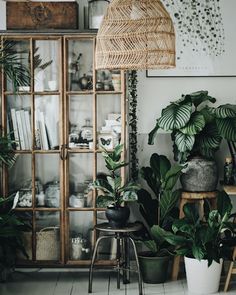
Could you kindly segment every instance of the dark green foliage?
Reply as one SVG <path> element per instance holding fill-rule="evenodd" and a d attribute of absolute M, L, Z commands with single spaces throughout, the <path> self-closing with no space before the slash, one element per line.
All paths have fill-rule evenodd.
<path fill-rule="evenodd" d="M 4 163 L 4 164 L 9 166 L 13 165 L 13 164 L 15 160 L 15 155 L 12 146 L 12 142 L 9 136 L 9 135 L 4 136 L 2 132 L 2 130 L 0 130 L 0 163 Z"/>
<path fill-rule="evenodd" d="M 174 220 L 172 227 L 172 231 L 166 231 L 162 226 L 156 226 L 152 227 L 159 239 L 163 239 L 175 247 L 174 254 L 184 256 L 195 258 L 199 260 L 204 259 L 208 259 L 208 265 L 210 266 L 213 260 L 219 262 L 220 258 L 230 257 L 230 249 L 225 242 L 225 237 L 234 235 L 235 225 L 230 219 L 231 215 L 232 205 L 229 196 L 224 192 L 219 192 L 217 198 L 217 210 L 211 210 L 207 201 L 205 201 L 204 208 L 204 213 L 205 221 L 199 218 L 198 210 L 194 204 L 189 203 L 185 204 L 183 209 L 185 216 L 184 218 Z"/>
<path fill-rule="evenodd" d="M 153 193 L 153 197 L 147 190 L 142 189 L 138 193 L 138 202 L 140 205 L 140 211 L 146 222 L 146 235 L 142 237 L 147 247 L 156 255 L 163 255 L 169 251 L 170 245 L 163 240 L 165 239 L 159 239 L 153 229 L 153 226 L 158 224 L 162 226 L 166 229 L 170 229 L 174 217 L 178 216 L 178 209 L 177 211 L 176 206 L 181 194 L 181 190 L 173 190 L 184 166 L 176 164 L 172 166 L 166 156 L 160 155 L 154 153 L 150 159 L 150 167 L 142 167 L 141 172 L 142 177 L 146 182 Z"/>
<path fill-rule="evenodd" d="M 120 174 L 120 169 L 129 164 L 121 160 L 122 151 L 124 146 L 120 144 L 115 147 L 114 152 L 110 152 L 106 150 L 102 153 L 104 159 L 106 164 L 106 168 L 107 168 L 110 174 L 105 177 L 96 179 L 93 184 L 93 187 L 103 192 L 103 195 L 98 196 L 97 201 L 97 205 L 100 206 L 100 204 L 107 205 L 112 204 L 116 206 L 120 206 L 122 202 L 127 201 L 137 201 L 137 193 L 136 193 L 139 188 L 134 182 L 129 182 L 125 184 L 122 184 L 122 180 Z"/>
<path fill-rule="evenodd" d="M 157 120 L 156 126 L 154 128 L 149 134 L 149 144 L 153 144 L 154 138 L 159 128 L 167 131 L 171 131 L 171 137 L 173 144 L 174 157 L 176 161 L 185 162 L 189 156 L 200 155 L 211 159 L 219 148 L 223 138 L 229 141 L 236 141 L 236 114 L 235 105 L 228 104 L 215 107 L 210 107 L 205 104 L 209 102 L 214 104 L 216 99 L 208 95 L 208 91 L 199 91 L 194 93 L 183 95 L 181 99 L 170 103 L 166 108 L 162 110 L 161 116 Z"/>

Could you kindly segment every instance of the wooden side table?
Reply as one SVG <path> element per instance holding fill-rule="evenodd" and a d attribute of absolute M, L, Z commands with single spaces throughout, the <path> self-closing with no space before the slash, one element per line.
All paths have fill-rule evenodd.
<path fill-rule="evenodd" d="M 129 248 L 130 244 L 132 245 L 134 252 L 137 268 L 136 272 L 138 273 L 139 295 L 143 295 L 141 274 L 140 270 L 138 257 L 135 242 L 130 236 L 131 233 L 140 231 L 142 228 L 142 224 L 130 223 L 126 227 L 122 228 L 111 228 L 108 223 L 103 223 L 95 226 L 95 230 L 106 233 L 108 235 L 103 235 L 97 239 L 94 249 L 89 273 L 89 280 L 88 293 L 92 293 L 93 270 L 98 248 L 99 243 L 104 239 L 110 239 L 115 238 L 117 241 L 117 251 L 116 255 L 117 259 L 117 264 L 116 268 L 117 272 L 117 288 L 120 289 L 120 271 L 123 270 L 123 283 L 128 283 L 127 276 L 127 272 L 131 271 L 129 264 L 129 253 L 130 249 Z M 120 260 L 123 256 L 123 262 Z M 123 247 L 119 247 L 122 243 Z"/>
<path fill-rule="evenodd" d="M 187 192 L 183 191 L 181 195 L 180 205 L 179 207 L 180 209 L 179 218 L 183 218 L 184 217 L 184 213 L 183 208 L 186 203 L 195 203 L 199 205 L 199 215 L 202 219 L 204 216 L 204 200 L 207 199 L 210 203 L 212 207 L 212 208 L 216 208 L 217 198 L 217 191 L 209 192 Z M 180 261 L 180 256 L 175 256 L 172 271 L 172 280 L 177 280 L 179 271 Z"/>

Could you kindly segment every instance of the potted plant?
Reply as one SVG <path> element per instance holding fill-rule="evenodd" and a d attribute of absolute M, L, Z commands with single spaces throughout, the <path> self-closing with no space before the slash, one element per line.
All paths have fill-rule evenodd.
<path fill-rule="evenodd" d="M 107 205 L 106 216 L 108 220 L 111 227 L 115 228 L 124 227 L 126 224 L 129 217 L 130 212 L 129 207 L 125 206 L 123 202 L 133 201 L 137 201 L 137 193 L 136 193 L 139 188 L 135 183 L 131 182 L 125 183 L 127 184 L 122 184 L 122 179 L 120 173 L 121 168 L 129 164 L 121 160 L 123 146 L 124 145 L 120 144 L 116 146 L 112 152 L 108 151 L 104 149 L 102 154 L 106 164 L 109 174 L 104 177 L 96 179 L 93 184 L 93 187 L 97 189 L 100 194 L 97 199 L 97 204 L 102 203 Z"/>
<path fill-rule="evenodd" d="M 236 106 L 228 104 L 216 107 L 208 106 L 207 103 L 215 103 L 216 99 L 208 95 L 208 91 L 200 91 L 185 95 L 180 99 L 170 103 L 167 107 L 163 109 L 161 115 L 157 120 L 155 128 L 149 134 L 149 144 L 153 144 L 154 137 L 159 129 L 171 132 L 171 136 L 173 143 L 174 158 L 181 163 L 188 161 L 188 167 L 181 178 L 182 186 L 185 191 L 214 191 L 218 181 L 218 176 L 216 164 L 214 160 L 214 154 L 219 149 L 222 139 L 230 141 L 236 141 L 236 130 L 235 126 L 236 114 Z"/>
<path fill-rule="evenodd" d="M 153 193 L 153 197 L 147 190 L 142 189 L 138 193 L 138 202 L 140 205 L 140 210 L 145 222 L 145 231 L 141 237 L 143 242 L 148 249 L 148 251 L 139 253 L 139 260 L 143 281 L 147 283 L 162 283 L 166 280 L 168 267 L 170 258 L 170 251 L 172 246 L 162 238 L 157 236 L 153 226 L 158 224 L 167 230 L 171 230 L 171 226 L 173 218 L 178 216 L 178 210 L 176 206 L 181 194 L 181 190 L 175 190 L 173 189 L 179 177 L 184 166 L 176 164 L 172 166 L 166 156 L 155 153 L 150 157 L 150 167 L 143 167 L 141 170 L 141 175 Z"/>
<path fill-rule="evenodd" d="M 167 231 L 159 226 L 154 226 L 153 230 L 160 239 L 163 239 L 175 247 L 174 254 L 184 256 L 188 288 L 190 292 L 201 294 L 210 294 L 218 291 L 222 266 L 223 257 L 230 257 L 230 249 L 227 242 L 228 237 L 234 230 L 233 224 L 230 220 L 232 205 L 229 196 L 224 192 L 219 192 L 217 199 L 217 210 L 211 210 L 207 201 L 205 201 L 204 208 L 204 213 L 205 221 L 199 218 L 198 212 L 194 204 L 189 203 L 185 204 L 183 209 L 185 214 L 185 217 L 181 219 L 177 219 L 173 222 L 172 231 Z"/>

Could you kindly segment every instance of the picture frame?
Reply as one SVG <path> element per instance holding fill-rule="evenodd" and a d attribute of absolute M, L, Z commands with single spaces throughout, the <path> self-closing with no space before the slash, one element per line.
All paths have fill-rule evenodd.
<path fill-rule="evenodd" d="M 206 49 L 203 40 L 202 42 L 200 36 L 194 36 L 200 39 L 193 43 L 182 41 L 188 39 L 182 35 L 184 28 L 181 33 L 176 21 L 175 20 L 176 42 L 176 67 L 172 69 L 160 69 L 146 70 L 146 78 L 163 77 L 236 77 L 236 60 L 235 56 L 236 48 L 236 39 L 232 38 L 233 34 L 233 29 L 236 26 L 236 22 L 234 13 L 236 10 L 236 1 L 232 0 L 221 0 L 219 3 L 220 21 L 220 25 L 217 19 L 214 20 L 217 31 L 215 35 L 212 36 L 210 31 L 215 28 L 208 28 L 209 35 L 207 37 L 218 46 L 224 46 L 220 54 L 211 54 L 211 50 L 213 51 L 217 48 L 211 49 Z M 175 19 L 176 11 L 174 12 L 169 11 L 174 21 Z M 194 49 L 193 44 L 199 44 Z M 219 39 L 215 40 L 214 41 L 214 36 Z M 207 30 L 205 27 L 203 30 Z"/>
<path fill-rule="evenodd" d="M 107 132 L 108 133 L 99 133 L 98 136 L 98 146 L 106 149 L 107 150 L 112 150 L 114 147 L 114 138 L 112 134 Z"/>

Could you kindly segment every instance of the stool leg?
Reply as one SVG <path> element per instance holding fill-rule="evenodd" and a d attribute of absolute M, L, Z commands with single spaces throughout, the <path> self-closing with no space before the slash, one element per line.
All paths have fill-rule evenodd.
<path fill-rule="evenodd" d="M 129 271 L 130 265 L 130 261 L 129 244 L 129 239 L 127 239 L 127 235 L 125 236 L 124 236 L 122 241 L 123 243 L 123 251 L 122 251 L 124 255 L 124 262 L 123 279 L 123 284 L 127 284 L 130 283 L 130 269 Z"/>
<path fill-rule="evenodd" d="M 137 252 L 136 246 L 134 240 L 129 236 L 128 238 L 132 245 L 133 246 L 135 258 L 136 262 L 138 275 L 139 291 L 139 295 L 143 295 L 142 286 L 142 282 L 140 270 L 138 257 Z"/>
<path fill-rule="evenodd" d="M 98 246 L 100 242 L 104 239 L 111 238 L 110 236 L 102 236 L 98 238 L 95 245 L 94 249 L 91 263 L 90 267 L 89 276 L 89 280 L 88 293 L 92 293 L 92 287 L 93 271 L 93 267 L 95 262 Z"/>
<path fill-rule="evenodd" d="M 172 271 L 172 280 L 175 281 L 177 280 L 180 266 L 180 261 L 181 257 L 180 256 L 176 256 L 175 258 L 174 256 L 174 259 Z"/>
<path fill-rule="evenodd" d="M 233 260 L 230 264 L 230 265 L 227 276 L 224 288 L 224 292 L 227 292 L 230 280 L 232 275 L 232 271 L 234 266 L 236 255 L 236 246 L 234 249 L 233 256 Z"/>
<path fill-rule="evenodd" d="M 121 237 L 120 239 L 120 234 L 118 233 L 116 234 L 117 244 L 117 288 L 120 289 L 120 260 L 121 256 L 120 245 Z"/>

